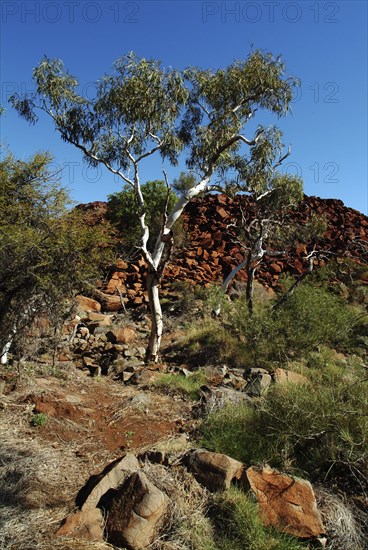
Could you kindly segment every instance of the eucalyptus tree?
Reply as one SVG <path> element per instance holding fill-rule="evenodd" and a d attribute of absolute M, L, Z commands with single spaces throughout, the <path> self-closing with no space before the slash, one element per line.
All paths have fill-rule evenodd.
<path fill-rule="evenodd" d="M 245 294 L 249 313 L 253 312 L 253 295 L 255 274 L 265 255 L 276 257 L 285 254 L 285 250 L 295 243 L 298 235 L 298 230 L 291 218 L 291 212 L 299 204 L 303 197 L 303 184 L 301 178 L 291 175 L 283 175 L 276 170 L 288 153 L 274 163 L 270 158 L 268 178 L 266 180 L 266 191 L 260 192 L 258 186 L 259 179 L 255 180 L 256 185 L 251 185 L 251 177 L 246 185 L 248 192 L 254 201 L 251 215 L 240 208 L 239 216 L 233 225 L 238 236 L 234 239 L 244 252 L 244 259 L 228 274 L 221 287 L 222 293 L 226 293 L 231 282 L 241 270 L 245 270 L 247 274 L 247 282 Z M 221 309 L 221 300 L 219 296 L 219 301 L 213 313 L 219 316 Z M 263 170 L 259 170 L 258 177 L 262 176 Z M 273 158 L 276 149 L 271 149 Z M 233 188 L 239 186 L 232 184 Z"/>
<path fill-rule="evenodd" d="M 263 141 L 269 143 L 264 130 L 260 125 L 251 137 L 245 135 L 245 126 L 259 109 L 267 110 L 279 117 L 284 116 L 289 110 L 297 80 L 287 75 L 282 60 L 262 51 L 254 51 L 244 60 L 233 63 L 224 69 L 212 70 L 191 67 L 183 71 L 163 68 L 159 62 L 138 58 L 132 53 L 117 60 L 113 73 L 98 81 L 94 99 L 83 97 L 78 92 L 78 80 L 65 71 L 61 61 L 44 58 L 34 70 L 36 93 L 25 97 L 13 96 L 11 102 L 21 115 L 31 123 L 37 122 L 39 110 L 51 117 L 63 140 L 79 148 L 86 162 L 93 166 L 101 164 L 134 189 L 141 229 L 141 250 L 148 268 L 147 285 L 152 317 L 152 328 L 147 353 L 147 360 L 157 361 L 163 329 L 163 322 L 159 296 L 160 283 L 173 248 L 173 227 L 190 200 L 200 194 L 209 192 L 215 188 L 225 173 L 242 169 L 250 147 L 255 147 Z M 146 221 L 146 207 L 141 188 L 140 169 L 145 160 L 154 155 L 161 155 L 162 161 L 176 167 L 180 159 L 185 158 L 186 166 L 197 176 L 194 185 L 185 189 L 170 212 L 168 206 L 171 189 L 164 167 L 163 175 L 167 188 L 167 200 L 162 212 L 156 214 L 162 218 L 161 229 L 153 247 L 148 247 L 150 229 Z M 261 146 L 257 151 L 262 154 Z"/>

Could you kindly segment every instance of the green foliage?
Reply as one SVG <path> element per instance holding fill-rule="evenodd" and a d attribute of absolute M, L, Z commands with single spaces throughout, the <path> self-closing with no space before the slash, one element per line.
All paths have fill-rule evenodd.
<path fill-rule="evenodd" d="M 108 217 L 116 226 L 122 234 L 125 248 L 130 251 L 134 247 L 139 247 L 140 240 L 142 235 L 142 229 L 139 220 L 139 207 L 134 189 L 130 185 L 125 185 L 121 191 L 108 196 Z M 163 214 L 165 210 L 166 201 L 168 200 L 168 212 L 172 209 L 177 200 L 177 196 L 172 192 L 168 195 L 168 191 L 164 182 L 159 180 L 148 181 L 140 187 L 141 189 L 145 204 L 146 212 L 146 222 L 150 229 L 150 235 L 147 248 L 151 249 L 154 247 L 157 237 L 163 225 Z"/>
<path fill-rule="evenodd" d="M 280 117 L 289 112 L 297 79 L 288 75 L 280 57 L 275 58 L 271 53 L 257 50 L 251 53 L 247 59 L 235 62 L 226 68 L 214 71 L 191 67 L 181 72 L 171 69 L 163 69 L 158 61 L 141 59 L 133 53 L 116 60 L 113 75 L 108 75 L 97 81 L 95 99 L 85 98 L 77 94 L 78 80 L 66 72 L 61 61 L 44 58 L 34 70 L 36 89 L 34 96 L 21 97 L 16 94 L 9 101 L 25 119 L 32 123 L 37 121 L 37 108 L 51 116 L 62 138 L 83 150 L 85 161 L 94 166 L 100 163 L 128 181 L 132 164 L 136 165 L 148 156 L 157 152 L 173 165 L 177 165 L 179 154 L 185 150 L 187 167 L 198 172 L 199 178 L 209 177 L 217 171 L 223 183 L 227 181 L 226 174 L 237 172 L 238 180 L 249 190 L 266 191 L 281 153 L 281 132 L 276 128 L 258 128 L 255 140 L 245 139 L 241 131 L 258 108 L 266 109 Z M 175 183 L 181 191 L 189 189 L 195 181 L 194 176 L 181 174 Z M 243 155 L 245 142 L 251 149 L 249 155 Z"/>
<path fill-rule="evenodd" d="M 285 78 L 285 67 L 280 58 L 275 59 L 270 53 L 255 51 L 244 61 L 238 61 L 224 69 L 215 71 L 192 68 L 185 71 L 185 76 L 191 87 L 191 92 L 179 135 L 186 145 L 190 146 L 190 152 L 188 160 L 188 168 L 202 170 L 204 165 L 223 144 L 237 135 L 250 116 L 255 106 L 267 109 L 281 117 L 288 112 L 293 95 L 293 89 L 297 82 L 294 78 Z M 237 167 L 238 158 L 236 154 L 240 147 L 240 141 L 234 140 L 230 148 L 227 148 L 220 152 L 219 163 L 223 168 Z"/>
<path fill-rule="evenodd" d="M 256 503 L 247 495 L 239 489 L 232 487 L 225 492 L 215 495 L 216 514 L 218 514 L 221 527 L 217 541 L 217 547 L 226 550 L 301 550 L 306 547 L 295 538 L 281 533 L 263 526 Z"/>
<path fill-rule="evenodd" d="M 154 384 L 158 386 L 181 392 L 182 393 L 188 395 L 193 399 L 198 399 L 200 387 L 206 383 L 207 381 L 206 377 L 203 372 L 199 371 L 187 376 L 176 374 L 161 374 L 158 378 L 154 380 Z"/>
<path fill-rule="evenodd" d="M 43 413 L 35 413 L 31 420 L 31 425 L 35 427 L 40 427 L 44 425 L 48 422 L 48 418 L 47 414 Z"/>
<path fill-rule="evenodd" d="M 66 191 L 55 182 L 49 167 L 51 159 L 49 155 L 38 153 L 28 161 L 19 161 L 9 154 L 0 164 L 0 342 L 0 350 L 8 339 L 12 330 L 16 326 L 18 337 L 34 317 L 43 312 L 49 314 L 51 321 L 55 321 L 64 309 L 64 299 L 81 289 L 95 278 L 106 257 L 106 250 L 98 245 L 106 241 L 106 235 L 95 229 L 87 227 L 80 214 L 76 211 L 68 212 L 67 207 L 70 202 Z"/>
<path fill-rule="evenodd" d="M 189 190 L 193 188 L 198 182 L 196 177 L 193 173 L 189 172 L 181 172 L 178 178 L 173 180 L 172 186 L 174 191 L 179 195 L 183 195 Z"/>
<path fill-rule="evenodd" d="M 280 308 L 272 310 L 272 300 L 264 300 L 261 296 L 256 299 L 254 311 L 251 316 L 245 298 L 240 298 L 233 303 L 225 302 L 222 320 L 208 319 L 211 308 L 218 298 L 216 294 L 209 295 L 209 301 L 204 304 L 205 319 L 191 325 L 188 329 L 184 344 L 187 359 L 203 365 L 211 361 L 227 362 L 230 366 L 244 367 L 261 366 L 271 369 L 290 360 L 307 356 L 321 346 L 326 345 L 347 350 L 353 338 L 358 347 L 367 323 L 367 318 L 363 316 L 357 319 L 356 311 L 342 301 L 340 297 L 322 288 L 318 288 L 308 284 L 300 286 L 286 303 Z"/>
<path fill-rule="evenodd" d="M 44 58 L 34 70 L 34 77 L 37 91 L 33 97 L 20 97 L 16 94 L 9 100 L 22 116 L 31 123 L 35 123 L 38 119 L 36 112 L 39 105 L 53 118 L 55 125 L 63 140 L 82 146 L 86 162 L 94 166 L 100 162 L 113 167 L 117 170 L 129 171 L 131 161 L 126 144 L 129 139 L 130 151 L 137 160 L 160 141 L 159 150 L 163 158 L 167 158 L 174 164 L 182 146 L 175 133 L 174 123 L 182 106 L 187 99 L 188 93 L 179 72 L 172 69 L 164 70 L 157 61 L 141 59 L 131 53 L 115 61 L 113 74 L 105 76 L 96 82 L 96 97 L 90 100 L 77 94 L 78 81 L 64 70 L 63 61 Z"/>
<path fill-rule="evenodd" d="M 271 304 L 263 304 L 250 316 L 246 303 L 239 299 L 234 315 L 234 326 L 239 331 L 243 349 L 248 360 L 252 363 L 257 363 L 287 360 L 291 356 L 300 357 L 313 350 L 319 345 L 328 344 L 341 347 L 349 341 L 349 333 L 353 324 L 354 314 L 342 301 L 339 297 L 322 288 L 318 288 L 306 283 L 298 287 L 296 291 L 282 307 L 272 311 Z"/>
<path fill-rule="evenodd" d="M 348 468 L 353 474 L 364 477 L 366 475 L 368 426 L 366 415 L 367 405 L 367 381 L 364 377 L 364 369 L 355 365 L 349 368 L 336 363 L 321 369 L 309 369 L 310 386 L 291 384 L 274 386 L 261 400 L 257 408 L 253 408 L 246 404 L 230 406 L 210 414 L 202 426 L 202 445 L 219 452 L 225 453 L 246 463 L 267 463 L 286 470 L 308 472 L 311 477 L 321 479 L 338 473 L 341 467 Z"/>
<path fill-rule="evenodd" d="M 195 365 L 205 365 L 212 362 L 228 361 L 229 363 L 237 365 L 237 359 L 240 359 L 240 366 L 244 365 L 242 357 L 239 358 L 239 343 L 234 337 L 231 331 L 231 327 L 225 327 L 215 320 L 206 318 L 196 323 L 191 323 L 186 332 L 186 339 L 180 342 L 180 346 L 184 348 L 182 352 L 185 359 Z"/>

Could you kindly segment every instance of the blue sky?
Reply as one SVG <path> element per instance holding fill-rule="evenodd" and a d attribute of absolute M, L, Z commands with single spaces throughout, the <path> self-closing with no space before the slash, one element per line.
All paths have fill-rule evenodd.
<path fill-rule="evenodd" d="M 292 144 L 292 155 L 288 159 L 282 170 L 303 176 L 306 194 L 342 199 L 346 205 L 367 213 L 367 2 L 363 1 L 212 1 L 134 1 L 112 0 L 2 1 L 1 11 L 1 104 L 6 107 L 7 98 L 15 91 L 33 90 L 32 71 L 43 56 L 62 59 L 67 69 L 78 78 L 86 94 L 93 94 L 93 82 L 110 71 L 114 60 L 132 50 L 140 56 L 162 60 L 163 65 L 180 69 L 192 65 L 215 69 L 247 57 L 252 48 L 267 50 L 283 56 L 288 72 L 299 77 L 302 82 L 300 93 L 293 105 L 293 114 L 279 120 L 269 117 L 269 123 L 277 123 L 284 133 L 285 144 Z M 31 127 L 8 106 L 5 116 L 1 117 L 1 139 L 17 157 L 26 158 L 38 150 L 49 150 L 55 157 L 55 170 L 62 168 L 62 183 L 71 190 L 72 198 L 77 202 L 105 200 L 108 194 L 118 190 L 122 184 L 102 168 L 95 171 L 83 165 L 79 151 L 61 141 L 50 121 L 43 118 L 36 126 Z M 143 167 L 142 177 L 146 180 L 162 178 L 160 161 L 148 161 Z M 176 177 L 178 170 L 168 169 L 169 177 Z"/>

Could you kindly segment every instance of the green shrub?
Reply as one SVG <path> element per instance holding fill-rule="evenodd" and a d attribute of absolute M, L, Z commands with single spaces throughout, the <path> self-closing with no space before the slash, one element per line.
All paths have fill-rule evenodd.
<path fill-rule="evenodd" d="M 31 425 L 35 427 L 39 427 L 44 425 L 48 422 L 48 418 L 47 414 L 43 413 L 36 413 L 31 420 Z"/>
<path fill-rule="evenodd" d="M 129 185 L 125 185 L 122 191 L 112 194 L 108 196 L 108 205 L 107 214 L 109 219 L 121 232 L 124 238 L 126 248 L 130 249 L 140 245 L 142 231 L 139 220 L 139 208 L 134 190 Z M 152 249 L 162 226 L 164 209 L 167 197 L 167 188 L 165 182 L 158 180 L 148 181 L 140 187 L 141 189 L 145 204 L 146 210 L 146 223 L 150 229 L 150 235 L 147 248 Z M 172 192 L 169 197 L 168 210 L 170 211 L 177 200 L 177 196 Z"/>
<path fill-rule="evenodd" d="M 205 365 L 209 363 L 216 363 L 220 361 L 228 361 L 235 365 L 238 346 L 238 339 L 234 337 L 229 327 L 225 327 L 218 320 L 206 318 L 195 323 L 193 323 L 188 327 L 185 340 L 180 342 L 181 352 L 187 362 L 197 365 Z"/>
<path fill-rule="evenodd" d="M 255 313 L 251 317 L 246 304 L 242 299 L 238 302 L 234 316 L 234 327 L 238 329 L 245 356 L 250 363 L 258 364 L 262 361 L 268 363 L 284 361 L 291 357 L 300 357 L 322 345 L 343 346 L 349 339 L 355 313 L 341 301 L 339 297 L 323 289 L 304 284 L 300 286 L 285 304 L 274 311 L 270 304 L 263 304 L 255 309 Z"/>
<path fill-rule="evenodd" d="M 201 428 L 202 439 L 201 445 L 219 452 L 225 453 L 248 464 L 269 462 L 272 466 L 296 472 L 307 472 L 311 478 L 323 478 L 339 472 L 341 467 L 363 478 L 366 474 L 368 454 L 367 443 L 368 438 L 367 405 L 367 380 L 362 368 L 343 368 L 336 365 L 322 369 L 309 371 L 312 382 L 310 386 L 292 384 L 284 385 L 275 385 L 261 401 L 256 410 L 247 405 L 230 406 L 210 414 L 204 421 Z"/>

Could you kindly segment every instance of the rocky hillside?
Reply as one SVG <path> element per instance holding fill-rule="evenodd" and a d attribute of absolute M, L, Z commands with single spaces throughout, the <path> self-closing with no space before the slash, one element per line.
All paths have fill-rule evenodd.
<path fill-rule="evenodd" d="M 366 550 L 367 531 L 366 374 L 366 355 L 361 345 L 358 351 L 326 348 L 326 341 L 298 355 L 288 348 L 288 355 L 272 356 L 272 365 L 263 365 L 261 340 L 247 348 L 234 319 L 232 327 L 225 316 L 212 319 L 202 298 L 190 300 L 190 307 L 183 307 L 188 290 L 182 290 L 182 300 L 175 301 L 175 282 L 206 286 L 221 281 L 244 256 L 229 229 L 241 205 L 250 218 L 254 213 L 250 199 L 216 195 L 192 202 L 184 213 L 185 243 L 178 247 L 166 274 L 163 291 L 169 306 L 160 363 L 145 365 L 144 356 L 151 323 L 145 306 L 132 308 L 145 303 L 144 262 L 139 256 L 133 261 L 117 260 L 107 278 L 98 284 L 93 297 L 80 296 L 59 334 L 45 318 L 39 318 L 30 331 L 28 347 L 20 360 L 0 367 L 0 548 L 6 550 L 106 550 L 113 548 L 164 550 L 304 550 L 323 547 L 329 550 Z M 317 247 L 362 263 L 367 234 L 368 218 L 336 201 L 306 197 L 293 218 L 302 227 L 314 213 L 325 215 L 329 226 Z M 306 268 L 303 259 L 311 245 L 300 241 L 286 255 L 265 258 L 258 275 L 265 287 L 276 288 L 283 273 L 299 274 Z M 78 206 L 88 224 L 106 224 L 106 202 Z M 218 350 L 237 350 L 242 363 L 236 364 Z M 362 268 L 359 281 L 366 284 L 367 268 Z M 257 366 L 252 367 L 252 346 L 257 353 Z M 335 317 L 330 323 L 340 336 Z"/>
<path fill-rule="evenodd" d="M 183 216 L 183 224 L 186 231 L 185 245 L 176 250 L 172 261 L 166 270 L 163 288 L 167 290 L 173 283 L 178 281 L 207 286 L 213 283 L 221 283 L 234 267 L 244 259 L 244 252 L 235 241 L 235 233 L 231 226 L 239 217 L 240 206 L 250 222 L 254 214 L 254 203 L 250 197 L 244 196 L 228 197 L 224 193 L 195 199 L 187 207 Z M 304 227 L 310 222 L 312 215 L 322 216 L 327 222 L 327 229 L 315 248 L 320 251 L 327 251 L 331 257 L 346 257 L 361 263 L 364 249 L 361 245 L 368 242 L 368 218 L 354 209 L 345 207 L 341 200 L 305 196 L 298 209 L 290 214 L 290 218 L 297 226 Z M 119 292 L 123 295 L 128 306 L 140 305 L 146 301 L 144 282 L 145 264 L 142 258 L 132 262 L 119 261 L 111 272 L 108 279 L 98 290 L 102 293 L 98 297 L 106 311 L 116 311 L 122 308 Z M 285 273 L 297 275 L 303 272 L 307 267 L 305 259 L 309 243 L 301 241 L 284 254 L 276 256 L 265 256 L 258 270 L 257 278 L 263 285 L 274 288 L 278 286 L 280 277 Z M 107 203 L 95 202 L 76 207 L 84 212 L 87 223 L 98 224 L 106 220 Z M 326 258 L 315 259 L 315 264 L 321 266 L 326 264 Z M 237 277 L 242 281 L 246 278 L 245 272 L 240 272 Z M 368 278 L 362 282 L 368 284 Z"/>

